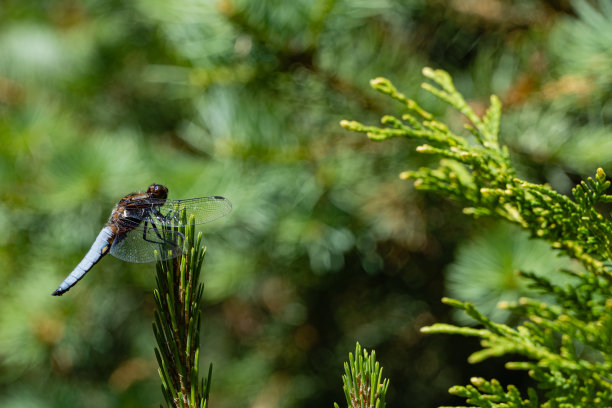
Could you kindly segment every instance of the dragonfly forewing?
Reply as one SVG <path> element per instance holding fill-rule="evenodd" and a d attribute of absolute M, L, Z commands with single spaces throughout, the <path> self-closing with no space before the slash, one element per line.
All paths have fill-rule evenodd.
<path fill-rule="evenodd" d="M 163 260 L 179 256 L 181 252 L 181 244 L 183 236 L 177 231 L 178 227 L 182 227 L 184 218 L 189 224 L 192 214 L 196 225 L 207 223 L 222 217 L 230 212 L 232 208 L 230 201 L 224 197 L 216 196 L 179 200 L 164 200 L 148 199 L 146 206 L 139 204 L 145 215 L 141 219 L 123 220 L 122 223 L 131 229 L 127 232 L 120 234 L 113 244 L 110 253 L 114 256 L 125 261 L 141 263 L 155 261 L 154 250 L 158 251 Z"/>
<path fill-rule="evenodd" d="M 169 227 L 177 225 L 181 225 L 181 214 L 184 210 L 188 222 L 191 215 L 193 215 L 196 225 L 207 223 L 215 220 L 224 216 L 230 212 L 232 208 L 230 201 L 223 197 L 215 196 L 205 197 L 181 200 L 167 201 L 159 207 L 159 211 L 151 211 L 148 216 L 154 222 Z"/>

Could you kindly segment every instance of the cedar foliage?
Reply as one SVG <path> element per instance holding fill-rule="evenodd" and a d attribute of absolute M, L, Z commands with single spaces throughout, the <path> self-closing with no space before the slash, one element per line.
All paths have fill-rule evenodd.
<path fill-rule="evenodd" d="M 531 286 L 552 296 L 553 301 L 547 302 L 526 298 L 498 305 L 522 317 L 521 323 L 514 327 L 493 322 L 470 303 L 444 297 L 443 302 L 466 313 L 480 324 L 480 328 L 463 327 L 440 323 L 421 328 L 423 333 L 447 333 L 480 338 L 482 348 L 471 355 L 468 361 L 475 363 L 489 358 L 511 355 L 517 361 L 507 361 L 506 368 L 513 370 L 525 370 L 535 381 L 540 392 L 530 388 L 524 396 L 513 384 L 505 388 L 495 379 L 472 378 L 471 385 L 451 387 L 450 392 L 466 399 L 467 406 L 488 407 L 580 406 L 607 407 L 612 405 L 612 328 L 611 271 L 606 261 L 610 259 L 612 225 L 597 209 L 597 205 L 612 202 L 612 196 L 604 193 L 610 185 L 602 168 L 573 189 L 571 198 L 558 193 L 548 186 L 535 184 L 521 179 L 511 164 L 508 149 L 499 144 L 501 104 L 497 97 L 492 96 L 490 106 L 482 117 L 478 116 L 455 88 L 450 76 L 444 71 L 425 68 L 422 73 L 434 83 L 423 83 L 423 88 L 458 111 L 467 119 L 466 134 L 453 131 L 395 88 L 388 79 L 378 78 L 371 81 L 372 87 L 403 104 L 407 111 L 399 118 L 387 115 L 381 118 L 382 127 L 369 126 L 353 121 L 342 121 L 340 125 L 349 130 L 365 133 L 371 140 L 380 141 L 399 137 L 426 141 L 416 149 L 419 153 L 441 156 L 438 167 L 401 172 L 400 178 L 413 181 L 417 188 L 449 197 L 463 204 L 465 213 L 477 217 L 497 217 L 518 225 L 529 233 L 532 239 L 543 239 L 554 249 L 578 261 L 582 268 L 561 271 L 574 279 L 562 287 L 550 279 L 522 270 L 522 275 L 531 281 Z"/>

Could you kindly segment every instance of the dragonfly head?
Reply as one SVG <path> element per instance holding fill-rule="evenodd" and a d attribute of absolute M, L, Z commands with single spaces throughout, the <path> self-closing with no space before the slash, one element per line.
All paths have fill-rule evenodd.
<path fill-rule="evenodd" d="M 153 198 L 164 199 L 166 199 L 168 194 L 168 190 L 165 186 L 157 184 L 152 184 L 152 185 L 148 187 L 147 192 L 148 195 Z"/>

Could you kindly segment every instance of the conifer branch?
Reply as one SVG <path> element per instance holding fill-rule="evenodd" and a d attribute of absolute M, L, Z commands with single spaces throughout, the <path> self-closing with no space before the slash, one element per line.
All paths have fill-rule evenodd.
<path fill-rule="evenodd" d="M 203 289 L 203 284 L 198 281 L 206 250 L 201 245 L 202 235 L 201 231 L 195 239 L 195 225 L 193 215 L 187 224 L 186 214 L 182 213 L 182 221 L 175 228 L 175 235 L 168 239 L 176 237 L 182 242 L 182 256 L 162 261 L 157 253 L 157 287 L 154 291 L 156 309 L 154 313 L 153 329 L 157 343 L 155 353 L 159 367 L 159 373 L 162 383 L 162 391 L 168 407 L 203 408 L 207 406 L 212 370 L 212 364 L 209 368 L 207 380 L 199 378 L 199 354 L 201 315 L 201 304 Z"/>
<path fill-rule="evenodd" d="M 402 117 L 384 116 L 381 120 L 383 127 L 367 126 L 355 121 L 342 121 L 340 125 L 349 130 L 365 133 L 371 140 L 380 141 L 396 136 L 427 141 L 416 152 L 441 156 L 439 166 L 400 173 L 401 179 L 415 179 L 415 187 L 447 196 L 463 204 L 465 213 L 475 216 L 490 216 L 504 219 L 520 226 L 529 232 L 532 238 L 545 240 L 554 248 L 577 260 L 584 266 L 584 270 L 562 271 L 573 278 L 564 288 L 545 277 L 522 271 L 521 275 L 530 280 L 533 288 L 553 296 L 554 304 L 523 298 L 513 303 L 506 302 L 498 305 L 526 318 L 517 328 L 493 322 L 474 307 L 471 303 L 445 298 L 443 302 L 464 312 L 482 325 L 480 329 L 443 324 L 422 328 L 423 333 L 449 333 L 480 338 L 482 349 L 472 354 L 468 361 L 475 363 L 491 357 L 508 355 L 521 356 L 525 360 L 506 362 L 506 369 L 526 370 L 544 392 L 542 406 L 573 406 L 612 407 L 612 272 L 608 263 L 612 256 L 612 224 L 595 209 L 596 204 L 612 202 L 612 195 L 604 194 L 610 185 L 602 168 L 573 189 L 572 198 L 561 195 L 548 186 L 534 184 L 519 178 L 511 164 L 508 150 L 499 144 L 501 104 L 495 96 L 491 97 L 491 105 L 482 118 L 477 116 L 455 88 L 449 75 L 445 72 L 426 68 L 422 73 L 435 84 L 423 84 L 424 88 L 462 113 L 468 121 L 466 127 L 469 137 L 454 132 L 400 92 L 385 78 L 371 80 L 372 87 L 402 103 L 409 110 Z M 534 407 L 540 404 L 537 393 L 532 389 L 527 390 L 527 399 L 522 398 L 516 387 L 508 386 L 506 390 L 495 380 L 488 381 L 473 377 L 471 385 L 453 387 L 449 392 L 466 398 L 471 407 Z"/>
<path fill-rule="evenodd" d="M 380 120 L 384 127 L 367 126 L 355 121 L 342 121 L 341 125 L 346 129 L 367 134 L 370 139 L 380 141 L 395 137 L 402 137 L 424 140 L 432 144 L 423 144 L 416 149 L 420 153 L 437 155 L 443 157 L 437 169 L 424 168 L 414 171 L 406 171 L 400 174 L 401 179 L 413 179 L 417 188 L 443 194 L 466 205 L 464 211 L 475 216 L 487 215 L 501 217 L 528 230 L 531 236 L 546 240 L 557 249 L 578 260 L 590 271 L 612 282 L 612 275 L 603 261 L 612 258 L 612 226 L 595 210 L 594 205 L 601 202 L 612 202 L 612 196 L 603 193 L 610 185 L 602 168 L 598 169 L 594 178 L 588 178 L 573 189 L 573 200 L 556 192 L 547 186 L 534 184 L 518 178 L 512 166 L 507 148 L 499 145 L 499 129 L 501 105 L 497 97 L 491 96 L 491 105 L 482 118 L 478 117 L 455 88 L 449 75 L 443 71 L 425 68 L 422 73 L 437 85 L 425 83 L 424 88 L 462 113 L 469 123 L 464 126 L 477 143 L 472 142 L 466 137 L 454 132 L 396 89 L 386 78 L 376 78 L 370 82 L 373 88 L 399 101 L 407 107 L 410 112 L 404 114 L 401 119 L 387 115 Z"/>

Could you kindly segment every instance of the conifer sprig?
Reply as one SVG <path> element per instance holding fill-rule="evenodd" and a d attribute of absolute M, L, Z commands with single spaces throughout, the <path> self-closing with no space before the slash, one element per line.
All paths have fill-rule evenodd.
<path fill-rule="evenodd" d="M 501 305 L 530 319 L 517 328 L 511 328 L 503 324 L 496 324 L 480 313 L 469 303 L 446 298 L 442 302 L 463 310 L 471 317 L 483 325 L 483 330 L 446 324 L 436 324 L 421 329 L 425 333 L 449 333 L 481 338 L 482 349 L 473 353 L 467 360 L 473 364 L 492 357 L 515 354 L 527 357 L 526 361 L 513 361 L 506 363 L 506 368 L 516 370 L 527 370 L 533 378 L 537 378 L 541 388 L 549 390 L 547 396 L 561 399 L 566 398 L 564 388 L 557 387 L 579 384 L 571 397 L 578 399 L 598 396 L 609 403 L 612 399 L 612 384 L 609 379 L 612 368 L 609 352 L 601 348 L 610 343 L 609 337 L 612 332 L 612 302 L 606 302 L 607 308 L 606 318 L 591 322 L 586 322 L 565 314 L 563 308 L 524 298 L 515 303 Z"/>
<path fill-rule="evenodd" d="M 157 341 L 155 352 L 159 367 L 158 371 L 162 382 L 162 391 L 168 407 L 203 408 L 207 406 L 212 370 L 212 364 L 209 368 L 207 380 L 199 378 L 199 354 L 201 315 L 201 304 L 203 289 L 203 284 L 198 281 L 206 250 L 201 245 L 202 235 L 201 231 L 195 239 L 195 225 L 193 216 L 187 221 L 184 211 L 181 215 L 182 221 L 175 228 L 176 233 L 168 238 L 173 240 L 176 236 L 182 243 L 182 256 L 162 261 L 158 255 L 157 266 L 157 287 L 154 291 L 156 307 L 154 314 L 153 330 Z"/>
<path fill-rule="evenodd" d="M 573 189 L 573 200 L 556 192 L 547 186 L 534 184 L 518 178 L 512 166 L 507 148 L 499 145 L 499 136 L 501 105 L 497 97 L 492 96 L 490 106 L 482 118 L 478 117 L 455 88 L 449 75 L 444 71 L 425 68 L 423 74 L 439 86 L 428 83 L 422 84 L 424 88 L 462 113 L 468 122 L 465 126 L 473 140 L 454 132 L 396 89 L 386 78 L 376 78 L 370 82 L 373 88 L 401 102 L 410 110 L 401 119 L 387 115 L 380 120 L 385 127 L 367 126 L 355 121 L 342 121 L 340 125 L 349 130 L 365 133 L 371 140 L 380 141 L 396 136 L 428 141 L 416 149 L 419 153 L 440 155 L 442 159 L 437 169 L 424 168 L 414 171 L 406 171 L 400 174 L 401 179 L 413 179 L 417 188 L 443 194 L 465 205 L 465 212 L 476 216 L 487 215 L 499 216 L 528 230 L 531 236 L 546 240 L 556 248 L 577 259 L 589 270 L 612 281 L 612 275 L 602 261 L 612 258 L 612 226 L 593 208 L 596 203 L 612 201 L 612 196 L 603 193 L 610 185 L 602 168 L 598 169 L 594 178 L 589 178 Z"/>
<path fill-rule="evenodd" d="M 466 126 L 471 138 L 454 132 L 400 92 L 385 78 L 377 78 L 371 82 L 373 87 L 399 101 L 410 110 L 400 118 L 385 115 L 381 121 L 384 127 L 368 126 L 352 121 L 342 121 L 341 125 L 347 129 L 367 134 L 370 139 L 379 141 L 394 137 L 422 139 L 428 143 L 416 148 L 419 153 L 435 154 L 441 157 L 438 167 L 402 172 L 401 179 L 414 179 L 417 188 L 445 195 L 465 205 L 464 212 L 477 216 L 485 215 L 502 218 L 518 225 L 530 232 L 532 238 L 545 240 L 553 247 L 576 259 L 584 266 L 583 270 L 562 271 L 573 278 L 563 287 L 545 277 L 521 271 L 534 288 L 552 296 L 553 304 L 522 298 L 517 302 L 499 304 L 525 319 L 515 328 L 494 322 L 478 311 L 471 303 L 445 298 L 444 302 L 463 311 L 481 324 L 483 328 L 459 327 L 448 324 L 437 324 L 421 329 L 426 333 L 450 333 L 481 338 L 482 349 L 472 354 L 468 361 L 475 363 L 491 357 L 508 355 L 521 356 L 524 360 L 507 362 L 505 368 L 527 371 L 544 393 L 539 399 L 544 401 L 541 405 L 535 390 L 529 389 L 525 400 L 514 386 L 508 386 L 506 390 L 495 380 L 472 379 L 472 385 L 452 387 L 451 393 L 464 397 L 470 406 L 485 407 L 585 406 L 594 407 L 612 407 L 612 284 L 612 272 L 608 263 L 612 255 L 612 224 L 596 210 L 595 204 L 612 202 L 612 196 L 604 194 L 610 185 L 602 168 L 597 170 L 594 178 L 588 178 L 573 189 L 571 198 L 561 195 L 547 186 L 534 184 L 520 179 L 511 165 L 508 150 L 499 144 L 501 105 L 495 96 L 491 97 L 491 105 L 482 118 L 478 117 L 455 88 L 449 75 L 445 72 L 425 68 L 422 73 L 437 85 L 423 84 L 424 88 L 462 113 L 469 122 Z"/>
<path fill-rule="evenodd" d="M 385 408 L 385 398 L 389 383 L 389 380 L 382 377 L 382 368 L 376 360 L 376 357 L 374 349 L 370 354 L 357 343 L 356 346 L 355 354 L 349 353 L 349 362 L 344 363 L 345 373 L 342 377 L 347 406 L 351 408 Z M 333 407 L 340 408 L 336 402 Z"/>

